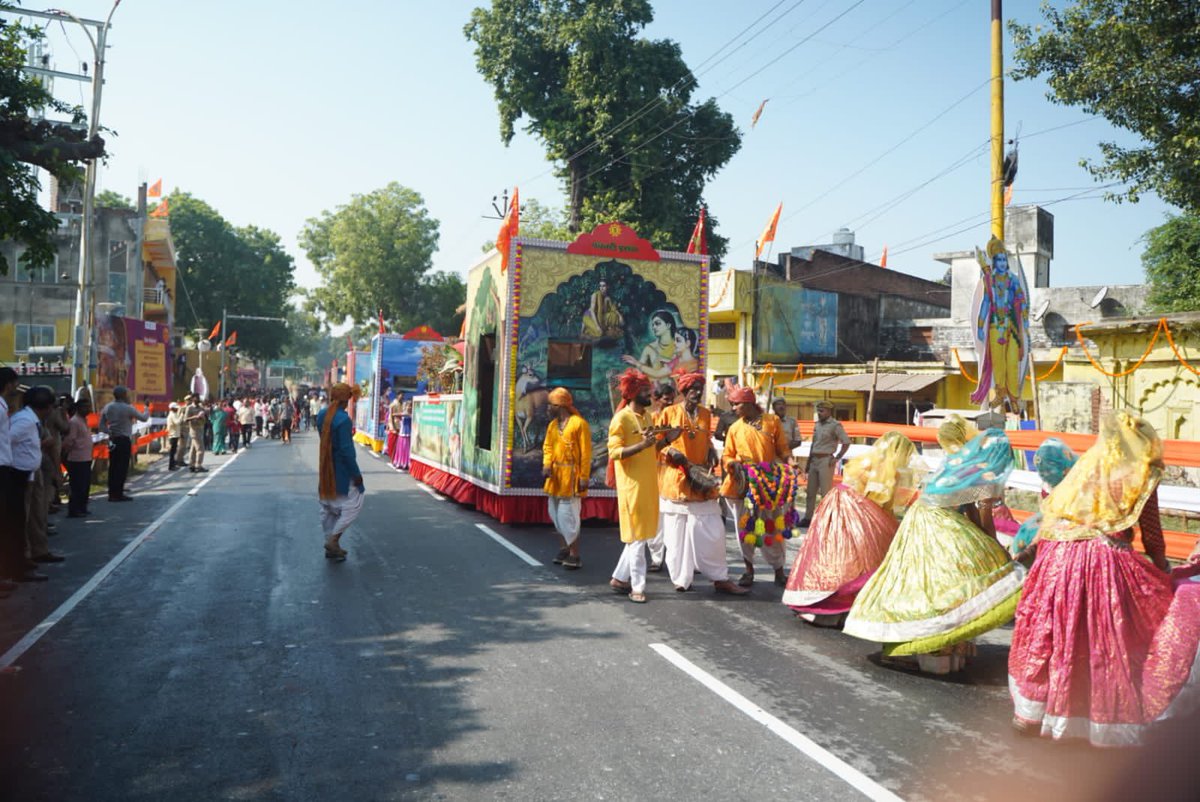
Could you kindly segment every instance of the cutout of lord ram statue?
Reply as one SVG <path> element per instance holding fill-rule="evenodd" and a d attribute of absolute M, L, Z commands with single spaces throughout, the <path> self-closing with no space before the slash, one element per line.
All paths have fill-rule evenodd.
<path fill-rule="evenodd" d="M 1005 250 L 1001 241 L 994 237 L 988 242 L 986 254 L 976 248 L 976 257 L 982 271 L 973 301 L 975 325 L 973 331 L 978 369 L 978 385 L 971 397 L 972 403 L 987 404 L 995 410 L 1006 406 L 1013 412 L 1019 411 L 1021 394 L 1030 369 L 1031 347 L 1029 327 L 1029 290 L 1022 268 Z"/>

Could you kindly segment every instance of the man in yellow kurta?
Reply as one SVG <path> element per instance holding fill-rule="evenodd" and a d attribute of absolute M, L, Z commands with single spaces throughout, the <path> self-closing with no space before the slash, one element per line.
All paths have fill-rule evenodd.
<path fill-rule="evenodd" d="M 648 408 L 651 402 L 651 382 L 642 372 L 630 368 L 620 377 L 622 404 L 613 417 L 609 427 L 608 448 L 609 457 L 614 463 L 621 540 L 626 544 L 609 584 L 618 592 L 628 591 L 631 602 L 645 603 L 646 565 L 646 543 L 655 536 L 659 515 L 657 460 L 653 447 L 662 448 L 669 437 L 660 438 L 654 431 Z"/>
<path fill-rule="evenodd" d="M 753 390 L 747 387 L 739 387 L 729 392 L 728 398 L 740 418 L 727 430 L 722 460 L 726 476 L 720 493 L 731 501 L 734 508 L 734 521 L 738 519 L 744 503 L 745 492 L 738 492 L 734 479 L 739 467 L 732 464 L 785 463 L 791 452 L 778 417 L 764 412 L 757 403 Z M 762 544 L 763 557 L 775 571 L 775 583 L 782 587 L 786 585 L 785 562 L 785 543 L 783 538 L 776 538 L 771 545 Z M 739 586 L 750 587 L 754 580 L 754 551 L 757 545 L 747 545 L 743 540 L 741 548 L 746 570 L 737 582 Z"/>
<path fill-rule="evenodd" d="M 715 486 L 709 491 L 698 490 L 688 478 L 687 471 L 691 466 L 712 466 L 716 460 L 711 438 L 712 418 L 710 411 L 700 405 L 705 383 L 705 374 L 693 373 L 679 376 L 677 380 L 683 403 L 666 407 L 659 413 L 658 424 L 680 431 L 679 436 L 669 441 L 660 465 L 660 527 L 666 546 L 666 564 L 676 591 L 689 591 L 696 569 L 713 582 L 716 592 L 743 596 L 747 591 L 729 581 L 725 545 L 725 530 Z"/>
<path fill-rule="evenodd" d="M 563 388 L 554 388 L 548 395 L 550 420 L 543 445 L 543 463 L 544 489 L 548 496 L 549 515 L 560 537 L 562 547 L 553 561 L 571 571 L 581 568 L 578 540 L 580 528 L 582 498 L 586 496 L 591 472 L 592 447 L 590 427 L 574 407 L 571 393 Z"/>

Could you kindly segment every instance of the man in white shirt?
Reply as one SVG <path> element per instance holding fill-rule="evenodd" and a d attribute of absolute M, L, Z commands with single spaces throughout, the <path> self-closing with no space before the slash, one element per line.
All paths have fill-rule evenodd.
<path fill-rule="evenodd" d="M 9 399 L 17 395 L 18 377 L 16 371 L 8 367 L 0 367 L 0 573 L 5 577 L 11 577 L 19 570 L 23 572 L 25 567 L 24 548 L 24 492 L 27 479 L 18 479 L 18 472 L 13 468 L 10 434 Z M 7 597 L 16 586 L 6 578 L 0 580 L 0 598 Z"/>
<path fill-rule="evenodd" d="M 113 400 L 104 407 L 99 416 L 99 429 L 110 436 L 109 450 L 108 501 L 113 502 L 131 501 L 132 497 L 125 493 L 125 484 L 132 456 L 132 432 L 134 419 L 145 422 L 149 419 L 149 413 L 137 410 L 129 401 L 128 389 L 122 385 L 113 388 Z"/>
<path fill-rule="evenodd" d="M 53 391 L 46 387 L 36 387 L 26 391 L 24 398 L 25 406 L 10 417 L 9 422 L 13 469 L 24 480 L 23 495 L 21 502 L 22 539 L 29 523 L 30 503 L 29 497 L 35 475 L 41 466 L 42 458 L 40 419 L 48 415 L 54 399 Z M 21 560 L 17 567 L 10 570 L 9 578 L 19 582 L 45 581 L 49 577 L 30 569 L 25 552 L 26 544 L 22 541 Z"/>

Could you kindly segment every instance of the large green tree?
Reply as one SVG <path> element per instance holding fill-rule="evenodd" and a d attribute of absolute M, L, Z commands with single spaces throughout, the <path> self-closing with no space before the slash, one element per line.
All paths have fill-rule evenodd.
<path fill-rule="evenodd" d="M 1150 291 L 1148 301 L 1156 310 L 1170 312 L 1192 312 L 1200 310 L 1200 214 L 1184 214 L 1171 217 L 1163 224 L 1146 233 L 1147 247 L 1142 259 Z"/>
<path fill-rule="evenodd" d="M 402 331 L 424 323 L 443 333 L 457 333 L 461 317 L 457 311 L 465 299 L 465 286 L 459 275 L 432 271 L 432 257 L 438 246 L 438 222 L 430 216 L 419 193 L 395 182 L 367 194 L 353 196 L 348 203 L 307 220 L 299 241 L 323 282 L 309 294 L 314 309 L 333 321 L 352 320 L 357 326 L 375 321 L 380 310 L 390 331 Z"/>
<path fill-rule="evenodd" d="M 1081 162 L 1097 180 L 1128 182 L 1128 187 L 1109 196 L 1134 201 L 1144 192 L 1155 192 L 1165 200 L 1193 213 L 1200 213 L 1200 4 L 1192 0 L 1077 0 L 1061 10 L 1043 2 L 1043 24 L 1035 28 L 1019 24 L 1009 25 L 1016 45 L 1014 78 L 1020 79 L 1044 76 L 1050 88 L 1048 96 L 1054 103 L 1077 106 L 1139 136 L 1145 143 L 1140 147 L 1124 147 L 1112 142 L 1100 142 L 1101 159 Z"/>
<path fill-rule="evenodd" d="M 43 168 L 63 182 L 69 183 L 79 179 L 78 165 L 81 161 L 104 156 L 104 140 L 98 136 L 89 140 L 76 124 L 84 121 L 82 109 L 55 100 L 46 91 L 41 82 L 23 69 L 26 59 L 26 45 L 42 35 L 38 29 L 24 26 L 9 16 L 0 21 L 0 240 L 16 241 L 24 246 L 22 267 L 33 268 L 50 264 L 57 253 L 53 238 L 58 222 L 54 214 L 38 202 L 40 185 L 36 168 Z M 42 117 L 45 111 L 70 117 L 71 124 L 61 124 Z M 10 265 L 0 252 L 0 275 L 7 274 Z M 0 9 L 12 9 L 14 4 L 0 0 Z"/>
<path fill-rule="evenodd" d="M 508 145 L 519 122 L 543 144 L 566 188 L 568 225 L 573 233 L 616 218 L 625 221 L 661 248 L 684 249 L 694 226 L 707 181 L 738 151 L 742 140 L 730 117 L 712 100 L 691 102 L 697 83 L 674 41 L 646 39 L 638 34 L 654 19 L 649 0 L 493 0 L 491 7 L 474 9 L 464 34 L 474 43 L 477 69 L 493 87 L 499 111 L 501 139 Z M 708 247 L 716 262 L 726 253 L 727 239 L 712 232 Z"/>
<path fill-rule="evenodd" d="M 233 315 L 286 318 L 290 310 L 289 300 L 294 288 L 294 261 L 284 250 L 279 237 L 273 232 L 252 226 L 236 228 L 207 203 L 186 193 L 174 193 L 169 198 L 171 232 L 176 248 L 179 273 L 183 281 L 177 293 L 176 316 L 185 326 L 208 329 L 221 320 L 223 311 Z M 273 359 L 281 354 L 290 338 L 287 326 L 277 322 L 232 319 L 228 324 L 229 330 L 221 333 L 222 340 L 237 331 L 237 346 L 256 359 Z"/>

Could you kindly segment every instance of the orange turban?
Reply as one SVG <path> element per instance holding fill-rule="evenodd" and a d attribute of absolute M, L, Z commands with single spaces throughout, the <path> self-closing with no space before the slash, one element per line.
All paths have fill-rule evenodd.
<path fill-rule="evenodd" d="M 650 379 L 643 372 L 630 368 L 623 373 L 620 377 L 619 382 L 620 393 L 623 400 L 629 401 L 635 398 L 642 389 L 647 389 L 651 387 Z"/>
<path fill-rule="evenodd" d="M 550 404 L 568 409 L 571 414 L 579 414 L 577 409 L 573 406 L 573 397 L 569 391 L 564 388 L 559 387 L 551 390 L 548 395 L 548 399 Z"/>
<path fill-rule="evenodd" d="M 728 399 L 731 404 L 751 403 L 757 404 L 757 400 L 754 392 L 750 387 L 741 386 L 729 391 L 727 395 Z"/>
<path fill-rule="evenodd" d="M 698 384 L 702 386 L 706 383 L 706 376 L 701 373 L 686 373 L 676 377 L 676 384 L 680 393 L 685 393 L 692 387 Z"/>

